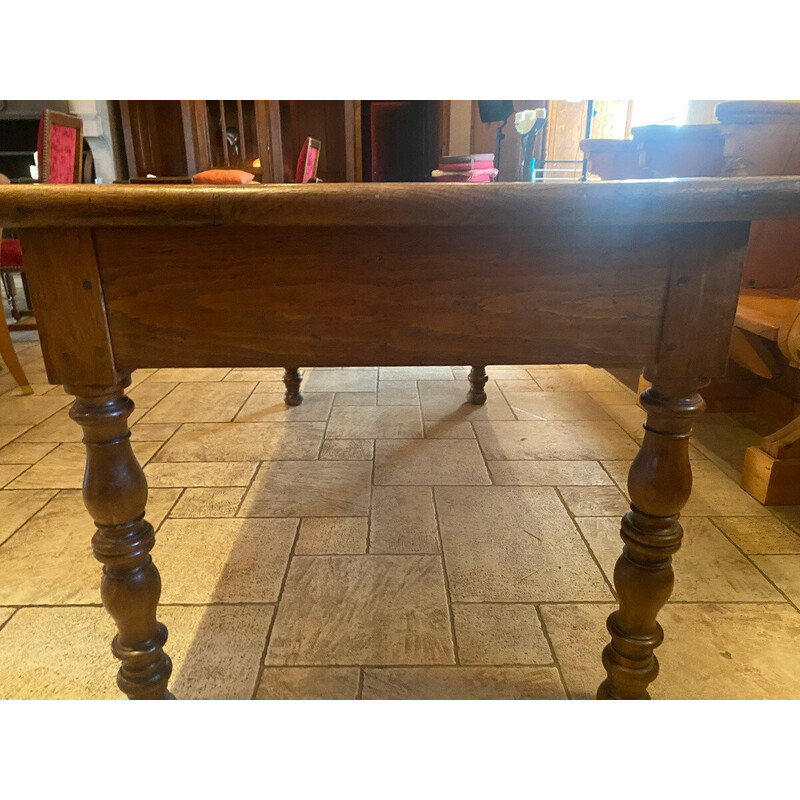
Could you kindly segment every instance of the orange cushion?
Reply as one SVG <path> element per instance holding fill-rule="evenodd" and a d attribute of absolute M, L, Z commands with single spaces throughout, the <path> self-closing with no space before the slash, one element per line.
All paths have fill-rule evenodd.
<path fill-rule="evenodd" d="M 201 184 L 245 184 L 253 181 L 255 176 L 251 173 L 242 170 L 212 169 L 197 173 L 193 177 L 194 183 Z"/>

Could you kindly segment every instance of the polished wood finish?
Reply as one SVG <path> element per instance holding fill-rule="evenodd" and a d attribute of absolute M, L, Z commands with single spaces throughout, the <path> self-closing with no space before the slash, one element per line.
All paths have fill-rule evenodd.
<path fill-rule="evenodd" d="M 631 509 L 623 518 L 621 528 L 623 551 L 615 567 L 614 582 L 620 608 L 608 617 L 607 627 L 612 639 L 603 652 L 603 660 L 608 676 L 598 689 L 599 699 L 649 699 L 647 687 L 658 676 L 659 666 L 653 651 L 662 643 L 664 634 L 656 618 L 672 591 L 674 581 L 672 557 L 680 547 L 683 531 L 679 521 L 679 512 L 690 496 L 692 482 L 688 448 L 693 417 L 703 411 L 703 399 L 695 391 L 697 382 L 645 375 L 657 382 L 641 394 L 640 401 L 647 414 L 644 438 L 640 449 L 630 468 L 628 481 Z"/>
<path fill-rule="evenodd" d="M 284 396 L 284 400 L 287 405 L 294 406 L 301 405 L 304 396 L 300 390 L 302 379 L 302 375 L 297 367 L 286 367 L 284 370 L 283 380 L 286 390 Z"/>
<path fill-rule="evenodd" d="M 15 352 L 11 338 L 7 321 L 4 313 L 0 313 L 0 357 L 24 394 L 32 394 L 33 390 Z"/>
<path fill-rule="evenodd" d="M 467 402 L 474 405 L 483 405 L 486 401 L 485 385 L 488 380 L 488 376 L 484 366 L 473 366 L 470 371 L 468 377 L 470 385 L 467 396 Z"/>
<path fill-rule="evenodd" d="M 97 527 L 92 543 L 94 555 L 103 565 L 101 596 L 104 606 L 117 624 L 118 632 L 112 643 L 112 653 L 123 662 L 117 677 L 118 687 L 132 699 L 171 699 L 167 686 L 172 669 L 171 660 L 162 650 L 167 638 L 167 628 L 156 620 L 156 610 L 161 590 L 160 576 L 149 554 L 155 543 L 154 528 L 144 517 L 147 495 L 147 480 L 132 451 L 127 420 L 134 407 L 133 402 L 123 393 L 130 380 L 126 379 L 113 386 L 66 386 L 67 391 L 77 397 L 69 415 L 83 428 L 87 457 L 83 488 L 84 503 Z"/>
<path fill-rule="evenodd" d="M 656 618 L 672 587 L 671 557 L 680 544 L 679 514 L 692 486 L 687 451 L 692 419 L 703 407 L 697 388 L 724 372 L 735 312 L 742 258 L 750 219 L 800 217 L 800 181 L 792 179 L 739 180 L 721 179 L 613 184 L 445 186 L 416 185 L 264 186 L 244 190 L 189 187 L 4 187 L 0 192 L 0 222 L 25 228 L 31 284 L 42 310 L 42 343 L 49 376 L 78 397 L 72 413 L 84 429 L 87 446 L 86 504 L 98 525 L 94 551 L 104 564 L 103 601 L 119 626 L 114 651 L 123 662 L 119 686 L 131 697 L 166 697 L 170 663 L 162 651 L 167 631 L 155 620 L 160 581 L 149 555 L 154 536 L 143 515 L 147 493 L 144 478 L 131 453 L 126 420 L 133 406 L 123 393 L 130 370 L 147 366 L 419 365 L 449 363 L 643 363 L 652 386 L 641 397 L 647 412 L 645 439 L 629 475 L 632 508 L 621 523 L 624 549 L 614 577 L 621 608 L 608 620 L 612 640 L 603 657 L 608 675 L 599 697 L 644 697 L 658 667 L 652 652 L 663 636 Z M 472 369 L 471 389 L 483 391 L 484 368 Z M 228 267 L 222 275 L 216 267 L 224 253 Z"/>

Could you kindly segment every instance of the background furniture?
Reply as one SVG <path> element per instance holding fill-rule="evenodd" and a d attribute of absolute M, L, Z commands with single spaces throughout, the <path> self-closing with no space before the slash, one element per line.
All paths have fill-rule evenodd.
<path fill-rule="evenodd" d="M 83 140 L 83 124 L 80 117 L 44 108 L 40 116 L 37 140 L 39 183 L 78 183 L 82 182 L 84 157 Z M 0 251 L 0 272 L 10 300 L 12 315 L 16 322 L 8 327 L 12 330 L 36 330 L 35 321 L 24 321 L 23 318 L 32 317 L 33 313 L 25 269 L 23 253 L 17 237 L 10 237 L 3 241 Z M 15 274 L 20 276 L 25 302 L 25 308 L 18 307 L 16 299 Z"/>
<path fill-rule="evenodd" d="M 656 618 L 673 586 L 672 558 L 683 538 L 678 516 L 692 489 L 688 447 L 693 417 L 704 409 L 698 387 L 725 370 L 738 295 L 742 256 L 752 218 L 800 218 L 800 179 L 765 178 L 698 181 L 561 184 L 490 184 L 477 192 L 446 184 L 263 186 L 250 189 L 190 187 L 7 187 L 0 195 L 0 223 L 21 226 L 34 300 L 41 309 L 41 340 L 48 377 L 77 397 L 70 416 L 83 427 L 87 456 L 83 501 L 95 522 L 94 554 L 104 565 L 100 596 L 119 629 L 111 648 L 122 663 L 117 684 L 131 698 L 169 698 L 170 661 L 163 649 L 168 633 L 156 616 L 161 580 L 150 555 L 156 535 L 145 517 L 146 479 L 131 450 L 127 420 L 134 406 L 124 393 L 133 370 L 146 367 L 263 366 L 303 363 L 315 366 L 465 363 L 537 363 L 644 364 L 652 385 L 640 397 L 647 414 L 643 443 L 628 476 L 631 509 L 622 519 L 623 550 L 614 577 L 620 608 L 607 619 L 611 640 L 602 657 L 608 678 L 598 688 L 598 698 L 645 698 L 659 667 L 653 652 L 664 636 Z M 215 273 L 219 288 L 213 308 L 197 300 L 207 292 L 205 274 Z M 216 269 L 223 256 L 231 270 Z"/>
<path fill-rule="evenodd" d="M 252 170 L 261 183 L 292 182 L 297 155 L 309 135 L 321 142 L 319 178 L 325 182 L 373 180 L 427 180 L 440 155 L 447 152 L 449 125 L 449 101 L 376 101 L 330 100 L 308 101 L 268 100 L 183 100 L 165 101 L 133 100 L 118 102 L 129 178 L 190 175 L 211 168 L 238 168 Z"/>

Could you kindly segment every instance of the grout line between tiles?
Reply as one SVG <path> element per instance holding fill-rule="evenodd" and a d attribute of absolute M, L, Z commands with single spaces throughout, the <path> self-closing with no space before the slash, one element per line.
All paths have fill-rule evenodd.
<path fill-rule="evenodd" d="M 542 631 L 551 653 L 553 659 L 553 663 L 558 673 L 559 679 L 564 689 L 567 699 L 573 699 L 572 694 L 568 686 L 563 674 L 562 668 L 556 654 L 555 648 L 552 642 L 543 617 L 537 604 L 534 604 L 535 611 Z"/>
<path fill-rule="evenodd" d="M 713 518 L 709 517 L 708 520 L 712 526 L 716 528 L 747 560 L 754 569 L 758 571 L 771 586 L 791 605 L 800 613 L 800 605 L 796 604 L 756 563 L 752 561 L 747 553 L 734 541 L 714 522 Z"/>
<path fill-rule="evenodd" d="M 573 525 L 587 549 L 598 570 L 602 576 L 604 581 L 610 590 L 614 598 L 618 599 L 614 586 L 607 576 L 594 552 L 576 520 L 576 517 L 571 510 L 564 499 L 558 487 L 553 487 L 558 498 L 571 520 Z M 623 551 L 620 548 L 620 553 Z"/>
<path fill-rule="evenodd" d="M 259 663 L 255 682 L 252 694 L 250 699 L 255 699 L 262 677 L 271 636 L 279 612 L 280 604 L 286 584 L 299 537 L 301 518 L 297 518 L 294 537 L 287 561 L 286 566 L 277 597 L 274 603 L 274 610 L 268 628 L 264 646 Z"/>
<path fill-rule="evenodd" d="M 456 632 L 452 596 L 450 586 L 449 577 L 446 566 L 445 554 L 441 532 L 439 514 L 434 487 L 431 486 L 430 489 L 433 501 L 434 515 L 437 533 L 437 540 L 440 551 L 439 555 L 444 581 L 450 629 L 453 646 L 455 664 L 459 665 L 459 650 Z"/>
<path fill-rule="evenodd" d="M 356 696 L 355 700 L 362 700 L 363 698 L 364 674 L 364 670 L 362 666 L 359 666 L 359 674 L 358 679 Z"/>

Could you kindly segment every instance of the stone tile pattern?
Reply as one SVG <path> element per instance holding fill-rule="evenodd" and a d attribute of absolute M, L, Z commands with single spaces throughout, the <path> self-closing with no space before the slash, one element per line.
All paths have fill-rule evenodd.
<path fill-rule="evenodd" d="M 605 618 L 614 607 L 613 566 L 622 546 L 617 532 L 626 501 L 625 476 L 642 434 L 635 394 L 606 371 L 582 365 L 501 365 L 488 368 L 487 405 L 477 408 L 465 404 L 467 366 L 304 369 L 306 403 L 297 409 L 282 406 L 281 368 L 140 370 L 133 377 L 133 443 L 151 483 L 148 517 L 158 530 L 153 555 L 164 579 L 160 618 L 171 628 L 167 649 L 175 664 L 171 688 L 180 699 L 554 699 L 591 697 L 603 675 L 599 654 L 606 641 Z M 118 665 L 108 650 L 114 624 L 99 604 L 100 567 L 91 557 L 92 526 L 77 492 L 84 463 L 79 431 L 68 417 L 69 397 L 47 383 L 35 334 L 14 335 L 35 390 L 33 398 L 20 397 L 7 373 L 0 376 L 0 699 L 123 699 L 113 680 Z M 800 509 L 764 509 L 731 479 L 730 459 L 752 442 L 753 432 L 724 415 L 711 415 L 707 428 L 726 432 L 717 454 L 709 440 L 693 453 L 696 493 L 686 510 L 684 548 L 676 557 L 676 591 L 661 617 L 666 632 L 660 677 L 651 688 L 654 698 L 800 698 L 796 643 L 800 640 Z"/>

